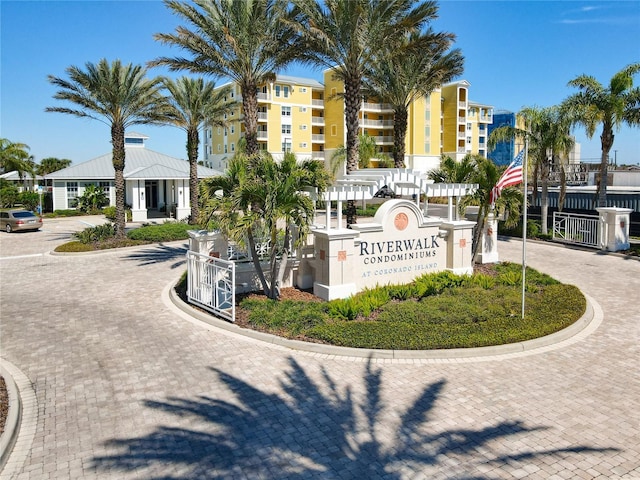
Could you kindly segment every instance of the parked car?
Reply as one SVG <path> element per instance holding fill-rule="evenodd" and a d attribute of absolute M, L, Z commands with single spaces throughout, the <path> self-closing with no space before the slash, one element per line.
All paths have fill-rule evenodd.
<path fill-rule="evenodd" d="M 43 224 L 43 218 L 31 211 L 23 209 L 13 209 L 11 210 L 4 210 L 0 211 L 0 227 L 8 233 L 15 231 L 32 230 L 37 230 L 41 228 Z"/>
<path fill-rule="evenodd" d="M 385 185 L 373 196 L 376 198 L 396 198 L 396 195 L 394 191 L 390 189 L 387 185 Z"/>

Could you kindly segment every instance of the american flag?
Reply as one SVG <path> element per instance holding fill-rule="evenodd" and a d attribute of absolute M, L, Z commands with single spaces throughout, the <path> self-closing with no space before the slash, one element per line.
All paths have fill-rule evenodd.
<path fill-rule="evenodd" d="M 523 181 L 523 169 L 524 149 L 519 152 L 519 153 L 504 172 L 491 192 L 490 198 L 492 206 L 494 204 L 496 199 L 500 196 L 502 189 L 511 186 L 517 185 Z"/>

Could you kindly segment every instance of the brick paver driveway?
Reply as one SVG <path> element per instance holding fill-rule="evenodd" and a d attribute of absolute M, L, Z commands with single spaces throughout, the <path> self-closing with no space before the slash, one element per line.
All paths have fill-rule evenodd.
<path fill-rule="evenodd" d="M 546 352 L 499 359 L 452 362 L 440 361 L 360 360 L 319 356 L 267 345 L 185 320 L 162 302 L 160 293 L 184 270 L 183 249 L 174 245 L 87 256 L 38 255 L 64 239 L 63 227 L 34 234 L 0 235 L 2 357 L 20 369 L 32 383 L 37 400 L 37 426 L 23 464 L 14 472 L 17 479 L 84 478 L 212 479 L 217 478 L 489 479 L 640 478 L 640 417 L 639 328 L 640 261 L 540 244 L 529 244 L 528 264 L 579 286 L 601 306 L 604 314 L 600 327 L 585 339 Z M 520 259 L 520 242 L 500 242 L 501 259 Z"/>

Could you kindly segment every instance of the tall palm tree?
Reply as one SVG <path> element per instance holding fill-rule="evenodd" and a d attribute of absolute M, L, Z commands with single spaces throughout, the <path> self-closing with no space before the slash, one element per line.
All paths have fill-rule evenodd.
<path fill-rule="evenodd" d="M 13 171 L 17 171 L 20 179 L 22 180 L 25 174 L 34 175 L 33 162 L 28 152 L 29 150 L 29 146 L 22 143 L 16 143 L 4 138 L 0 138 L 0 169 L 5 173 Z"/>
<path fill-rule="evenodd" d="M 431 29 L 425 33 L 415 33 L 401 38 L 400 43 L 395 45 L 388 41 L 383 44 L 376 60 L 367 66 L 365 80 L 367 96 L 377 97 L 381 102 L 390 104 L 394 110 L 394 167 L 404 168 L 405 146 L 409 106 L 420 98 L 426 98 L 436 89 L 461 74 L 463 70 L 464 58 L 459 49 L 448 51 L 456 36 L 449 33 L 435 33 Z"/>
<path fill-rule="evenodd" d="M 72 164 L 72 160 L 68 159 L 60 159 L 53 157 L 47 157 L 40 161 L 40 163 L 37 167 L 36 173 L 41 176 L 45 176 L 49 174 L 63 169 L 68 167 Z"/>
<path fill-rule="evenodd" d="M 112 151 L 112 161 L 115 172 L 116 206 L 116 233 L 119 238 L 125 236 L 125 182 L 124 178 L 125 158 L 124 135 L 128 127 L 139 124 L 160 124 L 166 121 L 168 104 L 161 92 L 161 82 L 159 78 L 150 79 L 146 78 L 146 69 L 140 65 L 122 64 L 119 59 L 110 63 L 104 58 L 97 63 L 86 62 L 84 71 L 76 66 L 71 66 L 66 69 L 69 80 L 49 75 L 48 81 L 59 88 L 53 98 L 75 104 L 75 107 L 47 107 L 45 111 L 69 114 L 82 118 L 90 118 L 109 125 L 111 133 Z"/>
<path fill-rule="evenodd" d="M 298 164 L 294 154 L 288 152 L 278 164 L 269 154 L 260 154 L 249 157 L 241 153 L 234 156 L 225 175 L 206 179 L 202 182 L 204 202 L 202 213 L 209 225 L 222 231 L 230 238 L 240 242 L 247 241 L 252 254 L 253 263 L 267 297 L 275 299 L 279 297 L 279 290 L 291 250 L 292 224 L 297 227 L 299 243 L 303 241 L 309 231 L 313 221 L 314 211 L 313 201 L 304 191 L 308 186 L 323 191 L 328 185 L 328 175 L 321 162 L 309 161 Z M 270 242 L 268 279 L 262 267 L 256 247 L 258 232 L 265 232 Z M 283 242 L 278 242 L 279 224 L 285 225 Z"/>
<path fill-rule="evenodd" d="M 239 85 L 242 97 L 244 132 L 247 143 L 247 154 L 252 155 L 258 152 L 257 132 L 258 118 L 258 86 L 274 79 L 277 72 L 288 65 L 301 52 L 294 30 L 284 22 L 290 10 L 287 2 L 276 0 L 195 0 L 192 4 L 177 0 L 166 0 L 165 4 L 177 15 L 188 22 L 189 26 L 178 26 L 174 34 L 158 33 L 153 37 L 164 44 L 180 47 L 192 57 L 161 57 L 151 62 L 150 65 L 166 65 L 173 71 L 182 70 L 211 75 L 215 78 L 229 78 Z"/>
<path fill-rule="evenodd" d="M 359 161 L 358 168 L 369 168 L 372 159 L 381 154 L 375 141 L 374 137 L 366 133 L 358 135 L 358 139 L 359 152 L 358 159 Z M 347 156 L 347 151 L 344 145 L 340 145 L 332 155 L 329 163 L 331 172 L 334 177 L 338 175 L 338 170 L 343 169 Z"/>
<path fill-rule="evenodd" d="M 169 114 L 171 118 L 170 123 L 185 131 L 187 135 L 186 149 L 190 167 L 190 177 L 189 181 L 191 214 L 189 222 L 196 225 L 199 213 L 198 208 L 199 195 L 198 186 L 198 153 L 200 140 L 199 135 L 201 129 L 206 125 L 226 127 L 225 115 L 230 114 L 235 106 L 235 102 L 226 101 L 230 93 L 230 87 L 222 88 L 216 91 L 214 82 L 206 82 L 201 78 L 195 79 L 184 76 L 176 80 L 163 77 L 162 82 L 165 88 L 169 91 L 170 95 L 168 100 L 170 104 Z"/>
<path fill-rule="evenodd" d="M 294 4 L 298 31 L 302 37 L 305 45 L 304 60 L 313 64 L 333 69 L 334 77 L 343 82 L 346 130 L 347 174 L 356 171 L 358 164 L 358 144 L 359 112 L 362 101 L 363 78 L 367 67 L 376 57 L 378 48 L 387 42 L 396 43 L 398 39 L 408 34 L 420 31 L 425 24 L 434 17 L 437 11 L 437 3 L 430 1 L 417 3 L 412 0 L 326 0 L 322 2 L 315 0 L 296 0 Z M 355 224 L 355 201 L 349 201 L 347 205 L 347 224 Z"/>
<path fill-rule="evenodd" d="M 557 106 L 543 108 L 539 107 L 526 107 L 519 111 L 518 115 L 525 123 L 525 129 L 509 126 L 503 126 L 494 130 L 489 137 L 488 144 L 489 149 L 493 149 L 497 143 L 516 139 L 527 140 L 528 146 L 528 158 L 533 161 L 534 169 L 537 173 L 535 177 L 540 179 L 541 191 L 541 224 L 543 234 L 548 234 L 548 187 L 550 167 L 554 153 L 561 155 L 567 155 L 574 145 L 574 140 L 569 131 L 564 109 Z"/>
<path fill-rule="evenodd" d="M 599 207 L 605 207 L 607 203 L 607 170 L 609 154 L 614 142 L 614 132 L 618 130 L 623 123 L 632 126 L 640 126 L 640 87 L 633 87 L 633 78 L 640 70 L 640 63 L 633 63 L 616 73 L 611 79 L 608 86 L 604 86 L 592 76 L 583 74 L 570 81 L 569 86 L 578 88 L 580 92 L 573 94 L 564 101 L 564 106 L 573 111 L 576 119 L 576 124 L 583 125 L 589 138 L 593 136 L 598 126 L 602 123 L 600 175 L 598 201 Z"/>

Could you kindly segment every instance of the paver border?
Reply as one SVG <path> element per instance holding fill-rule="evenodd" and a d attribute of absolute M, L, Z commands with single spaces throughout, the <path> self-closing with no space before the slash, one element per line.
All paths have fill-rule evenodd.
<path fill-rule="evenodd" d="M 164 304 L 172 307 L 189 319 L 240 336 L 289 349 L 315 354 L 356 359 L 425 360 L 458 362 L 463 361 L 475 361 L 493 359 L 503 359 L 519 356 L 535 354 L 560 348 L 580 340 L 594 332 L 602 322 L 603 314 L 601 308 L 594 299 L 582 292 L 587 303 L 585 312 L 580 319 L 564 329 L 549 335 L 535 339 L 503 345 L 472 348 L 442 349 L 434 350 L 400 350 L 366 349 L 319 344 L 288 339 L 271 334 L 247 329 L 205 313 L 184 302 L 175 291 L 179 276 L 165 287 L 162 293 Z"/>
<path fill-rule="evenodd" d="M 9 410 L 4 431 L 0 439 L 0 478 L 12 478 L 22 467 L 31 449 L 37 426 L 37 398 L 32 383 L 25 374 L 7 360 L 0 357 L 0 373 L 5 380 L 9 397 Z"/>

